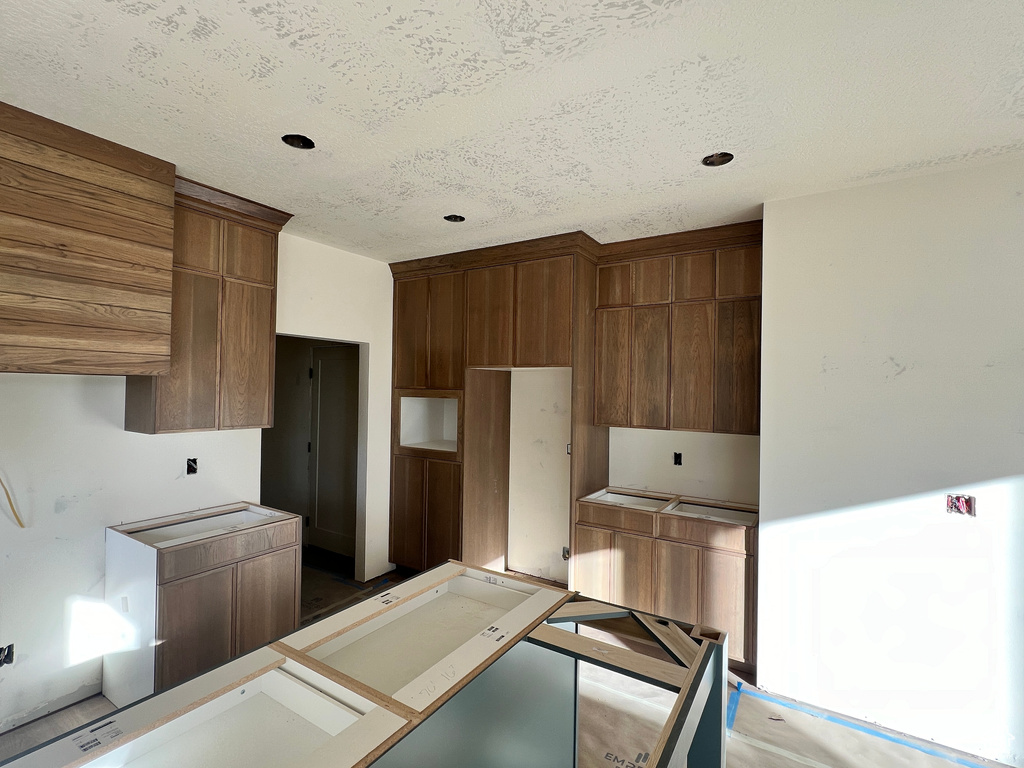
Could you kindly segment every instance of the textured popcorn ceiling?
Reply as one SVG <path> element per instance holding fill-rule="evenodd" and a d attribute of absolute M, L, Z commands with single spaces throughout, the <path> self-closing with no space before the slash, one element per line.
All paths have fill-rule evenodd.
<path fill-rule="evenodd" d="M 0 99 L 176 163 L 179 174 L 295 213 L 287 231 L 377 259 L 393 261 L 580 229 L 605 242 L 758 218 L 763 201 L 935 170 L 972 160 L 1024 153 L 1024 8 L 1019 0 L 889 0 L 722 2 L 667 0 L 472 0 L 329 2 L 213 0 L 187 4 L 162 0 L 5 0 L 0 6 Z M 289 132 L 306 133 L 318 143 L 310 153 L 288 148 L 278 138 Z M 721 149 L 737 155 L 732 165 L 709 170 L 698 164 L 701 156 Z M 461 225 L 441 220 L 449 212 L 468 217 Z"/>

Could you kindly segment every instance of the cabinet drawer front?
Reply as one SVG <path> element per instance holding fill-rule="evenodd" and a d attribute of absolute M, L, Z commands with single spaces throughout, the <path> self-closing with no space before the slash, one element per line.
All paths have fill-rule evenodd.
<path fill-rule="evenodd" d="M 187 544 L 180 547 L 160 552 L 158 556 L 159 583 L 163 583 L 207 570 L 298 542 L 298 520 L 259 527 L 235 534 Z"/>
<path fill-rule="evenodd" d="M 580 503 L 578 507 L 578 522 L 654 536 L 654 514 L 637 510 Z"/>
<path fill-rule="evenodd" d="M 689 542 L 742 553 L 746 552 L 747 528 L 678 516 L 664 514 L 659 516 L 658 529 L 658 538 Z"/>

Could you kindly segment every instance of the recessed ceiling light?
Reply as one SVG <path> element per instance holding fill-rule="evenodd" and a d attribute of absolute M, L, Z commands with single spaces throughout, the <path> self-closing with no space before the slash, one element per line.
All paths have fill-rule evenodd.
<path fill-rule="evenodd" d="M 298 134 L 286 134 L 280 138 L 283 142 L 292 147 L 307 150 L 315 148 L 315 142 L 306 136 Z"/>
<path fill-rule="evenodd" d="M 711 167 L 721 166 L 728 163 L 733 160 L 734 156 L 732 153 L 726 152 L 717 152 L 704 157 L 701 161 L 703 165 Z"/>
<path fill-rule="evenodd" d="M 460 215 L 454 214 L 450 214 L 443 217 L 445 221 L 452 222 L 461 222 L 465 221 L 465 217 Z"/>

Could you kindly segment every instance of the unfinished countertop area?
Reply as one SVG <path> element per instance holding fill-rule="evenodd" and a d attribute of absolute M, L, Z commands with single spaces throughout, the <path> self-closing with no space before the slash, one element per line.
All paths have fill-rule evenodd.
<path fill-rule="evenodd" d="M 758 521 L 758 507 L 754 505 L 686 496 L 675 494 L 611 486 L 577 499 L 580 503 L 596 504 L 699 519 L 726 524 L 749 527 L 756 526 Z"/>

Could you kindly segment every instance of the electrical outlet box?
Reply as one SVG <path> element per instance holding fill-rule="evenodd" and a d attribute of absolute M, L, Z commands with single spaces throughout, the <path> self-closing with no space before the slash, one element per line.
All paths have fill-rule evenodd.
<path fill-rule="evenodd" d="M 197 474 L 198 470 L 198 458 L 188 458 L 186 461 L 186 474 L 191 475 Z"/>
<path fill-rule="evenodd" d="M 9 665 L 13 665 L 15 658 L 14 645 L 13 643 L 0 648 L 0 666 Z"/>
<path fill-rule="evenodd" d="M 673 464 L 676 466 L 682 466 L 682 456 L 681 452 L 673 452 Z"/>
<path fill-rule="evenodd" d="M 961 514 L 975 517 L 975 497 L 966 495 L 952 494 L 947 494 L 947 513 Z"/>
<path fill-rule="evenodd" d="M 562 547 L 562 559 L 567 562 L 570 558 L 570 551 L 569 547 Z"/>

